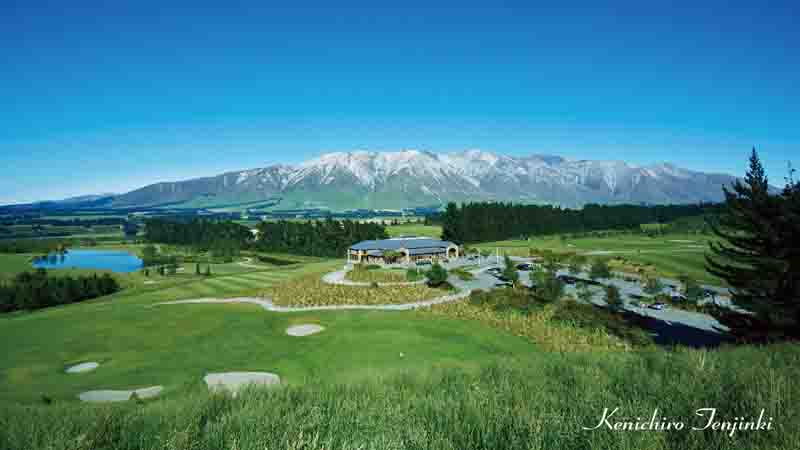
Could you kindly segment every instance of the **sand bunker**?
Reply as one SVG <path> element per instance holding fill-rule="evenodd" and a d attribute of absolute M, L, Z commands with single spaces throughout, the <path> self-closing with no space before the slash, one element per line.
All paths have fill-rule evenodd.
<path fill-rule="evenodd" d="M 210 373 L 205 376 L 204 380 L 208 386 L 209 390 L 213 392 L 228 391 L 236 395 L 241 388 L 251 385 L 263 386 L 272 385 L 276 385 L 280 383 L 280 377 L 276 374 L 265 372 L 225 372 L 221 373 Z"/>
<path fill-rule="evenodd" d="M 143 399 L 155 397 L 163 390 L 163 386 L 153 386 L 132 390 L 97 390 L 84 392 L 79 395 L 80 400 L 86 402 L 117 402 L 130 400 L 134 393 L 135 393 L 138 398 Z"/>
<path fill-rule="evenodd" d="M 672 240 L 668 240 L 668 242 L 679 243 L 693 243 L 697 241 L 691 240 L 673 239 Z"/>
<path fill-rule="evenodd" d="M 606 250 L 597 250 L 595 251 L 591 251 L 584 253 L 584 255 L 591 256 L 611 255 L 616 253 L 618 252 Z"/>
<path fill-rule="evenodd" d="M 297 325 L 287 328 L 286 333 L 291 336 L 305 336 L 315 334 L 320 332 L 324 330 L 323 326 L 312 324 L 300 324 L 302 325 Z"/>
<path fill-rule="evenodd" d="M 65 373 L 79 373 L 91 371 L 95 369 L 100 365 L 96 362 L 84 362 L 70 367 L 66 369 Z"/>

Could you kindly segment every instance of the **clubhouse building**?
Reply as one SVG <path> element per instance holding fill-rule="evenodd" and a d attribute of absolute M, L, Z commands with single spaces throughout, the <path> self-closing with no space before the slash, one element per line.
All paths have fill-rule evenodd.
<path fill-rule="evenodd" d="M 426 237 L 399 237 L 387 239 L 362 241 L 348 248 L 348 263 L 374 263 L 378 264 L 395 263 L 410 263 L 425 260 L 433 261 L 445 258 L 457 258 L 460 254 L 460 247 L 454 243 Z"/>

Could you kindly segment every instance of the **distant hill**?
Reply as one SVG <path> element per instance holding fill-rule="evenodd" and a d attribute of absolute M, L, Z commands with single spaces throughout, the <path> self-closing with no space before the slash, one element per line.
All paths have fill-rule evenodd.
<path fill-rule="evenodd" d="M 365 152 L 331 153 L 295 166 L 278 165 L 177 182 L 158 183 L 115 197 L 114 206 L 138 206 L 185 202 L 207 205 L 236 203 L 281 198 L 281 208 L 326 207 L 337 210 L 355 208 L 398 208 L 432 205 L 449 201 L 496 200 L 532 203 L 548 203 L 574 207 L 589 203 L 639 203 L 664 204 L 722 200 L 722 185 L 735 181 L 734 176 L 693 171 L 665 163 L 642 167 L 619 161 L 570 160 L 556 156 L 538 155 L 511 157 L 483 151 L 469 151 L 447 154 L 438 154 L 417 151 Z"/>
<path fill-rule="evenodd" d="M 161 182 L 115 196 L 92 196 L 88 199 L 106 207 L 124 208 L 166 205 L 205 208 L 233 205 L 258 205 L 261 201 L 273 205 L 278 198 L 280 208 L 379 209 L 394 209 L 435 205 L 451 201 L 495 200 L 579 207 L 587 203 L 614 204 L 673 204 L 722 201 L 722 186 L 734 182 L 735 176 L 698 172 L 663 163 L 646 166 L 639 166 L 620 161 L 572 160 L 553 155 L 508 156 L 482 151 L 469 151 L 441 154 L 409 150 L 396 152 L 355 152 L 329 153 L 295 166 L 277 165 L 176 182 Z"/>

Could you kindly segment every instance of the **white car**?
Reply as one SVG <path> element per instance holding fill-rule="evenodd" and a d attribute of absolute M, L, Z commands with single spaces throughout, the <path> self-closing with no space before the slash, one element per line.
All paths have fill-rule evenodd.
<path fill-rule="evenodd" d="M 681 293 L 673 292 L 670 297 L 672 301 L 687 301 L 687 297 Z"/>
<path fill-rule="evenodd" d="M 664 303 L 658 302 L 656 303 L 654 303 L 648 306 L 651 309 L 657 310 L 661 310 L 665 309 L 666 305 Z"/>

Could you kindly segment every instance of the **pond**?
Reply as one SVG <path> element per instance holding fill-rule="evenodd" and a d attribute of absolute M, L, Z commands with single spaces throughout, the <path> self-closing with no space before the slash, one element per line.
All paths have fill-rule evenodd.
<path fill-rule="evenodd" d="M 36 268 L 52 269 L 67 268 L 109 270 L 115 272 L 132 272 L 140 269 L 144 266 L 142 260 L 136 256 L 126 251 L 118 250 L 69 250 L 64 253 L 52 253 L 46 256 L 38 257 L 34 259 L 32 265 Z"/>

